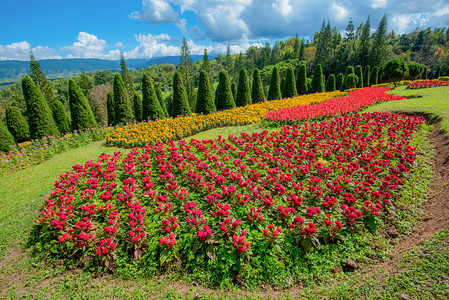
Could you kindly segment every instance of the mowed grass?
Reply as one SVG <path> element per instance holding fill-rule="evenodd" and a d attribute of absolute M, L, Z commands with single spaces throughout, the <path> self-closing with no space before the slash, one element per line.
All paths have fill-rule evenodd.
<path fill-rule="evenodd" d="M 104 141 L 98 141 L 85 146 L 70 150 L 64 153 L 55 156 L 49 160 L 42 163 L 23 170 L 18 171 L 10 175 L 5 176 L 0 179 L 0 252 L 0 257 L 4 256 L 4 251 L 10 244 L 23 244 L 26 240 L 26 234 L 31 228 L 34 220 L 39 209 L 43 207 L 44 203 L 43 197 L 49 194 L 55 181 L 59 179 L 59 175 L 71 170 L 71 166 L 78 164 L 82 164 L 91 159 L 96 159 L 102 152 L 109 153 L 113 153 L 113 151 L 130 151 L 113 147 L 103 147 Z"/>
<path fill-rule="evenodd" d="M 404 86 L 389 91 L 389 93 L 414 98 L 398 101 L 394 101 L 382 103 L 364 110 L 364 112 L 384 111 L 395 112 L 400 112 L 412 114 L 426 114 L 431 121 L 441 121 L 440 124 L 441 129 L 449 136 L 449 87 L 440 87 L 420 89 L 408 89 Z"/>
<path fill-rule="evenodd" d="M 357 298 L 384 299 L 449 299 L 449 229 L 442 230 L 428 241 L 407 253 L 395 274 L 383 274 L 381 281 L 377 276 L 367 279 L 358 273 L 349 275 L 342 273 L 320 284 L 314 283 L 304 289 L 295 289 L 291 291 L 249 291 L 238 287 L 227 290 L 214 290 L 203 288 L 168 275 L 158 278 L 151 278 L 124 280 L 115 278 L 111 275 L 97 277 L 92 274 L 78 270 L 67 271 L 63 266 L 48 265 L 33 258 L 28 248 L 14 256 L 14 248 L 23 246 L 26 242 L 33 223 L 44 203 L 44 197 L 50 192 L 53 184 L 60 174 L 70 170 L 72 165 L 96 158 L 103 152 L 109 153 L 126 150 L 103 146 L 101 141 L 60 154 L 42 164 L 15 173 L 1 179 L 0 190 L 0 258 L 6 254 L 8 259 L 0 262 L 0 298 L 16 299 L 20 297 L 38 299 L 102 299 L 106 298 L 131 299 L 196 299 L 226 299 L 230 298 L 247 299 L 269 298 L 274 299 L 353 299 Z M 435 119 L 440 119 L 442 129 L 449 134 L 449 88 L 434 88 L 419 90 L 406 90 L 401 86 L 392 93 L 404 95 L 422 95 L 424 97 L 386 103 L 371 107 L 365 111 L 385 111 L 415 113 L 425 113 Z M 238 135 L 242 132 L 253 133 L 265 130 L 259 124 L 245 126 L 219 128 L 200 133 L 187 139 L 211 139 L 219 136 Z"/>

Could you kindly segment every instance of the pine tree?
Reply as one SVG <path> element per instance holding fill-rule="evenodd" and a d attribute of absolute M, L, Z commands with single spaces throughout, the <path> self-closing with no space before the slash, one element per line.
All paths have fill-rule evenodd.
<path fill-rule="evenodd" d="M 363 81 L 364 87 L 369 87 L 370 85 L 370 65 L 367 65 L 363 74 Z"/>
<path fill-rule="evenodd" d="M 376 66 L 374 66 L 372 72 L 371 71 L 370 81 L 369 79 L 370 86 L 377 85 L 378 83 L 378 67 Z"/>
<path fill-rule="evenodd" d="M 42 92 L 42 87 L 44 83 L 47 79 L 46 80 L 46 75 L 44 71 L 41 67 L 39 62 L 35 60 L 35 58 L 32 52 L 30 51 L 29 73 L 29 75 L 31 78 L 39 88 Z"/>
<path fill-rule="evenodd" d="M 226 70 L 228 74 L 232 74 L 233 67 L 233 63 L 232 58 L 230 51 L 230 47 L 228 43 L 227 49 L 226 60 L 225 59 L 226 66 Z"/>
<path fill-rule="evenodd" d="M 326 92 L 332 92 L 336 90 L 335 74 L 330 74 L 327 80 L 326 85 L 326 89 L 325 87 Z"/>
<path fill-rule="evenodd" d="M 146 121 L 146 120 L 150 120 L 165 119 L 165 113 L 163 110 L 157 97 L 156 91 L 153 84 L 153 80 L 151 78 L 148 74 L 144 74 L 142 80 L 142 119 Z"/>
<path fill-rule="evenodd" d="M 202 63 L 201 70 L 204 70 L 209 75 L 211 68 L 210 61 L 208 55 L 207 48 L 204 48 L 203 62 Z"/>
<path fill-rule="evenodd" d="M 61 101 L 57 100 L 53 103 L 53 117 L 60 132 L 61 133 L 67 133 L 71 131 L 70 128 L 69 122 L 64 106 Z"/>
<path fill-rule="evenodd" d="M 299 67 L 298 77 L 297 75 L 297 81 L 296 85 L 298 94 L 300 95 L 304 95 L 308 93 L 307 79 L 306 72 L 306 66 L 307 65 L 303 64 Z"/>
<path fill-rule="evenodd" d="M 263 88 L 263 85 L 261 80 L 260 73 L 259 69 L 255 68 L 253 72 L 253 81 L 251 95 L 252 103 L 257 103 L 266 101 L 265 100 L 265 96 Z"/>
<path fill-rule="evenodd" d="M 115 105 L 114 94 L 111 90 L 111 92 L 107 93 L 107 109 L 108 125 L 115 125 L 115 119 L 116 121 L 115 114 Z"/>
<path fill-rule="evenodd" d="M 322 68 L 320 64 L 318 64 L 315 69 L 313 77 L 311 87 L 312 85 L 312 89 L 311 92 L 314 93 L 321 93 L 325 91 L 325 88 L 323 80 L 323 75 Z"/>
<path fill-rule="evenodd" d="M 43 95 L 36 84 L 34 82 L 29 76 L 24 76 L 22 79 L 22 87 L 24 98 L 26 102 L 30 132 L 30 139 L 39 139 L 45 136 L 56 136 L 60 134 L 51 114 L 50 109 Z"/>
<path fill-rule="evenodd" d="M 279 73 L 277 67 L 274 67 L 271 74 L 271 79 L 268 94 L 267 100 L 273 100 L 282 99 L 282 96 L 280 86 L 280 78 Z"/>
<path fill-rule="evenodd" d="M 166 119 L 167 118 L 169 117 L 169 116 L 165 102 L 164 98 L 163 97 L 162 92 L 160 88 L 156 88 L 156 94 L 162 109 L 164 111 Z"/>
<path fill-rule="evenodd" d="M 114 79 L 113 86 L 114 102 L 115 106 L 114 110 L 115 120 L 115 124 L 126 123 L 130 122 L 130 121 L 134 120 L 133 111 L 132 113 L 131 103 L 126 89 L 125 84 L 120 74 L 116 73 Z"/>
<path fill-rule="evenodd" d="M 143 111 L 142 102 L 142 98 L 139 94 L 135 93 L 133 97 L 134 109 L 134 114 L 136 118 L 136 121 L 141 122 L 142 122 L 143 118 Z M 165 116 L 165 113 L 164 114 Z"/>
<path fill-rule="evenodd" d="M 339 91 L 340 89 L 343 85 L 344 75 L 341 73 L 339 73 L 336 78 L 336 90 L 338 87 Z"/>
<path fill-rule="evenodd" d="M 5 152 L 9 152 L 14 144 L 14 139 L 12 135 L 4 124 L 2 120 L 0 120 L 0 151 Z"/>
<path fill-rule="evenodd" d="M 362 33 L 360 37 L 360 41 L 358 51 L 357 50 L 358 58 L 358 63 L 363 67 L 365 67 L 369 62 L 369 54 L 371 46 L 370 22 L 370 17 L 368 17 L 368 18 L 362 29 Z"/>
<path fill-rule="evenodd" d="M 187 93 L 184 88 L 182 77 L 179 71 L 176 71 L 173 78 L 173 107 L 172 112 L 173 116 L 184 116 L 186 115 L 190 116 L 191 114 L 191 110 L 189 106 L 188 100 Z"/>
<path fill-rule="evenodd" d="M 296 33 L 296 37 L 295 37 L 293 49 L 294 55 L 294 59 L 295 59 L 299 58 L 300 46 L 300 41 L 298 37 L 298 33 Z"/>
<path fill-rule="evenodd" d="M 123 52 L 120 52 L 120 56 L 121 74 L 122 79 L 124 82 L 124 84 L 127 91 L 128 97 L 130 99 L 132 99 L 134 93 L 134 89 L 130 74 L 128 69 L 126 65 L 126 62 L 124 57 Z"/>
<path fill-rule="evenodd" d="M 387 44 L 388 25 L 387 20 L 386 14 L 385 13 L 380 22 L 376 31 L 373 35 L 370 59 L 372 65 L 384 65 L 388 55 Z M 366 82 L 365 85 L 366 87 Z"/>
<path fill-rule="evenodd" d="M 5 111 L 6 117 L 6 122 L 9 132 L 13 135 L 15 142 L 20 143 L 29 140 L 30 136 L 29 127 L 19 108 L 14 106 L 8 106 Z"/>
<path fill-rule="evenodd" d="M 181 47 L 181 53 L 180 60 L 178 65 L 178 69 L 182 77 L 183 85 L 187 94 L 187 98 L 189 105 L 190 110 L 190 106 L 195 107 L 193 105 L 196 100 L 196 97 L 194 97 L 193 76 L 193 63 L 190 51 L 190 49 L 184 36 Z"/>
<path fill-rule="evenodd" d="M 295 79 L 294 71 L 292 67 L 289 67 L 287 70 L 285 85 L 282 93 L 283 97 L 288 98 L 295 97 L 293 96 L 297 95 L 297 91 Z"/>
<path fill-rule="evenodd" d="M 53 87 L 51 81 L 47 80 L 45 80 L 42 85 L 41 90 L 43 95 L 46 100 L 49 107 L 51 109 L 53 104 L 56 99 L 55 100 L 55 95 L 53 89 Z"/>
<path fill-rule="evenodd" d="M 218 111 L 235 108 L 235 102 L 232 93 L 231 89 L 227 72 L 225 70 L 221 70 L 219 74 L 219 85 L 217 86 L 216 97 L 217 95 L 216 104 L 217 111 Z"/>
<path fill-rule="evenodd" d="M 72 126 L 71 126 L 73 130 L 79 130 L 96 127 L 98 126 L 93 113 L 92 109 L 88 100 L 79 87 L 73 79 L 69 79 L 68 92 L 69 103 L 71 115 L 72 122 Z"/>
<path fill-rule="evenodd" d="M 353 41 L 355 37 L 355 33 L 354 32 L 355 30 L 354 25 L 351 17 L 350 19 L 347 26 L 345 30 L 345 34 L 344 41 Z"/>
<path fill-rule="evenodd" d="M 303 41 L 301 41 L 301 44 L 299 54 L 299 60 L 301 61 L 305 61 L 306 57 L 305 59 L 305 42 Z"/>
<path fill-rule="evenodd" d="M 198 113 L 208 114 L 216 112 L 215 102 L 214 101 L 212 89 L 211 89 L 209 76 L 205 70 L 201 70 L 199 80 L 199 84 L 196 104 L 197 104 L 195 112 Z"/>
<path fill-rule="evenodd" d="M 238 86 L 237 95 L 235 99 L 235 103 L 237 107 L 241 106 L 245 106 L 249 104 L 251 104 L 252 100 L 251 99 L 251 92 L 250 90 L 248 77 L 245 69 L 241 68 L 240 70 L 239 77 L 239 81 Z"/>
<path fill-rule="evenodd" d="M 358 82 L 356 86 L 358 88 L 362 88 L 364 87 L 363 76 L 362 67 L 359 65 L 358 64 L 355 68 L 354 73 L 359 79 Z"/>
<path fill-rule="evenodd" d="M 231 85 L 231 89 L 232 95 L 234 99 L 235 100 L 237 96 L 237 86 L 235 82 L 232 82 Z"/>
<path fill-rule="evenodd" d="M 316 45 L 316 52 L 314 64 L 316 66 L 320 63 L 325 69 L 325 74 L 330 73 L 334 49 L 332 42 L 332 31 L 331 27 L 330 22 L 327 23 L 327 27 L 325 21 L 323 21 L 322 26 L 317 38 Z M 323 69 L 323 67 L 320 68 Z"/>

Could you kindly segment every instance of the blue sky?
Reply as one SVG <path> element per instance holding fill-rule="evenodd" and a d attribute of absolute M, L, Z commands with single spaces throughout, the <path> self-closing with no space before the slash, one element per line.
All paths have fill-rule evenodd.
<path fill-rule="evenodd" d="M 387 13 L 389 29 L 401 33 L 413 31 L 417 27 L 449 27 L 449 0 L 410 0 L 406 1 L 380 0 L 191 0 L 145 0 L 141 1 L 95 0 L 64 1 L 48 0 L 33 0 L 12 1 L 5 0 L 0 3 L 0 60 L 14 59 L 28 60 L 31 49 L 37 59 L 78 57 L 87 58 L 118 59 L 121 50 L 127 58 L 146 58 L 169 55 L 178 55 L 182 37 L 187 37 L 192 54 L 202 54 L 206 46 L 210 53 L 225 53 L 228 43 L 232 52 L 244 52 L 251 45 L 262 45 L 267 41 L 271 42 L 286 39 L 298 33 L 301 38 L 309 39 L 319 29 L 323 20 L 330 21 L 332 26 L 337 26 L 342 33 L 351 17 L 357 27 L 370 16 L 372 29 L 376 28 L 383 14 Z"/>

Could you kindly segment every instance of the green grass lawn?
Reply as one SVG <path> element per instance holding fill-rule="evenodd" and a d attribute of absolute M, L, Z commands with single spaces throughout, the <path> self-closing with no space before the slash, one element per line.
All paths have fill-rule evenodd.
<path fill-rule="evenodd" d="M 33 223 L 44 203 L 44 198 L 50 191 L 54 182 L 60 174 L 70 170 L 72 165 L 94 159 L 103 152 L 109 153 L 126 150 L 110 147 L 104 147 L 102 141 L 68 151 L 40 164 L 1 178 L 0 200 L 0 258 L 4 259 L 0 264 L 0 298 L 8 298 L 59 299 L 63 298 L 88 299 L 118 298 L 123 299 L 193 299 L 199 296 L 203 299 L 217 299 L 232 298 L 249 299 L 268 298 L 335 299 L 351 299 L 358 298 L 381 299 L 399 299 L 407 296 L 411 299 L 449 299 L 449 229 L 442 230 L 426 242 L 410 251 L 405 255 L 399 268 L 395 274 L 384 274 L 382 281 L 376 277 L 364 278 L 358 273 L 350 275 L 343 273 L 321 283 L 314 283 L 303 289 L 285 292 L 248 291 L 237 287 L 226 290 L 214 290 L 203 288 L 176 278 L 165 277 L 124 280 L 115 278 L 111 275 L 101 277 L 79 270 L 66 271 L 63 266 L 45 264 L 32 257 L 31 250 L 24 247 Z M 425 113 L 435 119 L 440 119 L 442 129 L 449 134 L 449 88 L 432 88 L 420 90 L 406 90 L 402 86 L 392 92 L 401 95 L 422 95 L 424 97 L 384 103 L 371 107 L 365 111 L 385 111 L 415 113 Z M 202 139 L 209 139 L 232 134 L 260 132 L 264 130 L 259 124 L 245 126 L 219 128 L 200 133 L 189 138 Z M 9 291 L 3 290 L 7 286 Z"/>
<path fill-rule="evenodd" d="M 449 136 L 449 87 L 440 87 L 421 89 L 407 89 L 404 85 L 388 92 L 390 93 L 408 97 L 413 96 L 422 97 L 420 98 L 411 98 L 406 100 L 386 102 L 376 105 L 364 110 L 366 112 L 380 111 L 401 112 L 413 114 L 426 113 L 430 120 L 441 120 L 440 126 Z"/>

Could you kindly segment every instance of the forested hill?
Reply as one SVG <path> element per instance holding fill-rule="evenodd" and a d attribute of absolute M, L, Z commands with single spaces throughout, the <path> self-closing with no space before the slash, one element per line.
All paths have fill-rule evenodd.
<path fill-rule="evenodd" d="M 120 68 L 120 60 L 107 60 L 88 58 L 89 59 L 77 58 L 72 59 L 54 59 L 38 60 L 38 61 L 45 72 L 48 79 L 65 78 L 76 76 L 80 74 L 83 69 L 88 73 L 103 70 L 118 71 Z M 29 61 L 8 60 L 4 61 L 0 61 L 0 83 L 13 82 L 20 80 L 22 76 L 29 73 Z M 156 57 L 149 59 L 127 59 L 127 66 L 132 69 L 139 69 L 154 65 L 167 64 L 179 64 L 179 56 L 168 56 L 166 57 Z M 192 60 L 197 61 L 202 59 L 203 55 L 192 55 Z"/>

